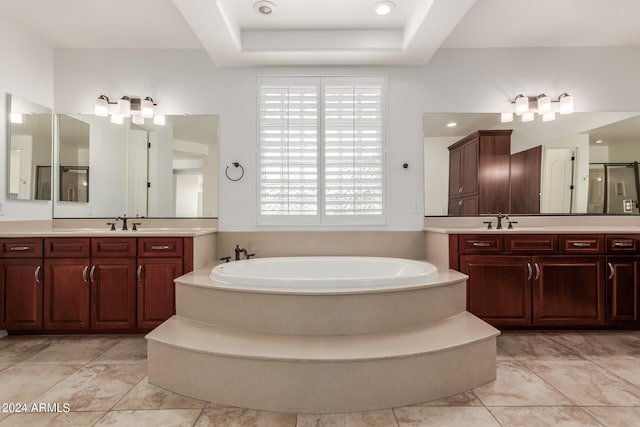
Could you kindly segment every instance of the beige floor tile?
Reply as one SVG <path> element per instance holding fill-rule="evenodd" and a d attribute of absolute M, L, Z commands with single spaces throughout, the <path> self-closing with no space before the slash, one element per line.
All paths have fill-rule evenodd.
<path fill-rule="evenodd" d="M 54 364 L 71 365 L 86 364 L 102 354 L 118 343 L 117 339 L 108 337 L 65 336 L 50 340 L 47 347 L 30 357 L 22 361 L 23 364 Z"/>
<path fill-rule="evenodd" d="M 441 427 L 499 427 L 500 425 L 486 408 L 482 407 L 434 407 L 415 406 L 394 409 L 397 420 L 400 427 L 436 426 Z"/>
<path fill-rule="evenodd" d="M 123 338 L 101 355 L 91 361 L 90 364 L 113 364 L 136 363 L 146 363 L 147 357 L 147 344 L 143 335 L 135 335 L 137 336 L 125 337 Z"/>
<path fill-rule="evenodd" d="M 17 363 L 32 356 L 48 347 L 50 340 L 44 337 L 34 337 L 10 336 L 0 340 L 0 364 L 12 364 Z"/>
<path fill-rule="evenodd" d="M 0 371 L 1 371 L 12 365 L 10 365 L 6 364 L 8 365 L 0 365 Z"/>
<path fill-rule="evenodd" d="M 634 357 L 640 357 L 640 333 L 636 332 L 618 332 L 614 331 L 608 332 L 583 331 L 581 332 L 558 333 L 550 335 L 551 339 L 564 345 L 570 348 L 582 356 L 588 359 L 595 357 L 610 357 L 614 356 L 619 358 Z"/>
<path fill-rule="evenodd" d="M 603 357 L 598 357 L 600 358 L 593 359 L 593 363 L 601 367 L 640 388 L 640 358 L 634 359 L 607 358 Z"/>
<path fill-rule="evenodd" d="M 13 414 L 0 422 L 0 426 L 15 427 L 46 427 L 80 427 L 91 426 L 103 416 L 106 412 L 71 412 L 67 413 L 42 413 L 20 414 Z"/>
<path fill-rule="evenodd" d="M 296 424 L 296 414 L 291 414 L 270 412 L 239 408 L 230 408 L 206 409 L 203 410 L 195 425 L 197 427 L 207 426 L 244 427 L 252 426 L 261 427 L 294 427 Z"/>
<path fill-rule="evenodd" d="M 161 388 L 149 383 L 146 376 L 126 395 L 122 398 L 114 408 L 114 410 L 153 409 L 203 409 L 208 402 L 193 399 Z"/>
<path fill-rule="evenodd" d="M 30 401 L 40 394 L 44 392 L 73 374 L 81 367 L 77 366 L 28 366 L 19 364 L 10 367 L 0 372 L 0 403 L 26 403 Z"/>
<path fill-rule="evenodd" d="M 500 347 L 497 347 L 497 351 L 496 358 L 498 360 L 513 360 L 513 357 Z"/>
<path fill-rule="evenodd" d="M 144 410 L 122 411 L 110 411 L 94 425 L 97 426 L 117 426 L 156 427 L 160 426 L 165 427 L 191 427 L 200 414 L 201 409 L 164 409 L 162 410 Z"/>
<path fill-rule="evenodd" d="M 503 427 L 587 427 L 592 426 L 597 427 L 601 425 L 589 414 L 579 407 L 490 407 L 490 411 Z"/>
<path fill-rule="evenodd" d="M 482 406 L 482 402 L 478 398 L 473 391 L 467 391 L 456 395 L 428 402 L 422 403 L 415 406 Z"/>
<path fill-rule="evenodd" d="M 495 381 L 473 389 L 475 394 L 486 406 L 520 406 L 573 405 L 564 396 L 532 372 L 518 362 L 513 361 L 499 361 L 497 365 L 497 377 Z"/>
<path fill-rule="evenodd" d="M 640 405 L 640 388 L 634 386 L 589 361 L 534 361 L 527 365 L 538 375 L 574 402 L 581 406 L 596 405 Z"/>
<path fill-rule="evenodd" d="M 398 426 L 392 410 L 382 410 L 380 411 L 374 411 L 358 413 L 336 414 L 298 414 L 297 421 L 296 427 L 385 427 Z"/>
<path fill-rule="evenodd" d="M 539 360 L 568 360 L 585 359 L 572 349 L 557 341 L 552 339 L 547 333 L 510 333 L 506 332 L 497 337 L 498 347 L 503 350 L 517 360 L 528 360 L 532 359 Z"/>
<path fill-rule="evenodd" d="M 65 402 L 70 404 L 72 411 L 92 411 L 109 410 L 138 383 L 146 376 L 146 364 L 126 364 L 124 365 L 92 365 L 84 367 L 35 399 L 44 402 Z"/>
<path fill-rule="evenodd" d="M 637 427 L 640 423 L 640 407 L 585 407 L 584 409 L 597 419 L 603 425 L 609 427 Z"/>

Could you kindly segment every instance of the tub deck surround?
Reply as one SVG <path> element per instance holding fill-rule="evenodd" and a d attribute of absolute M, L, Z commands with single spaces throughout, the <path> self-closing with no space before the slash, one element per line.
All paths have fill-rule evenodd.
<path fill-rule="evenodd" d="M 494 380 L 496 373 L 496 337 L 500 332 L 464 310 L 466 276 L 454 271 L 446 270 L 412 285 L 389 285 L 384 289 L 362 286 L 358 288 L 301 290 L 281 288 L 242 288 L 240 284 L 219 283 L 210 279 L 210 269 L 200 269 L 176 279 L 176 315 L 147 335 L 149 382 L 187 396 L 231 405 L 272 411 L 326 413 L 377 410 L 427 401 L 455 394 Z"/>

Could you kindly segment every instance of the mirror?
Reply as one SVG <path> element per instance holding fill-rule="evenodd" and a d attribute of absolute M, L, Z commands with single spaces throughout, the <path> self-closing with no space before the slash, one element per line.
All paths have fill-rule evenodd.
<path fill-rule="evenodd" d="M 52 128 L 52 111 L 45 107 L 13 95 L 7 95 L 7 110 L 9 114 L 8 138 L 7 193 L 9 199 L 18 200 L 51 200 Z"/>
<path fill-rule="evenodd" d="M 115 217 L 119 216 L 167 218 L 182 217 L 217 217 L 217 155 L 218 117 L 210 115 L 186 115 L 166 116 L 166 125 L 155 125 L 149 119 L 143 124 L 133 124 L 130 118 L 125 118 L 124 124 L 113 124 L 109 118 L 90 115 L 58 114 L 56 187 L 54 218 Z"/>
<path fill-rule="evenodd" d="M 428 113 L 423 115 L 424 147 L 425 216 L 443 216 L 448 214 L 449 146 L 478 130 L 512 129 L 510 148 L 511 159 L 510 194 L 512 213 L 527 214 L 639 214 L 640 185 L 638 163 L 640 159 L 640 112 L 603 112 L 599 113 L 576 113 L 558 116 L 555 121 L 543 122 L 538 119 L 531 122 L 522 122 L 516 117 L 513 122 L 500 123 L 500 113 Z M 522 194 L 522 183 L 533 184 L 535 189 L 529 189 L 526 199 L 534 203 L 522 204 L 516 202 Z M 448 127 L 449 122 L 457 124 Z"/>

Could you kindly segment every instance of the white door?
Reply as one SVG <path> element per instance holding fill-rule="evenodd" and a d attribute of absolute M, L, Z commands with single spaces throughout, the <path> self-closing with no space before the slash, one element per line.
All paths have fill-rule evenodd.
<path fill-rule="evenodd" d="M 128 199 L 127 216 L 131 217 L 140 216 L 147 216 L 147 186 L 148 178 L 147 174 L 148 166 L 148 132 L 144 130 L 132 129 L 129 132 L 129 142 L 128 173 L 129 177 L 128 181 Z"/>
<path fill-rule="evenodd" d="M 571 213 L 572 211 L 574 188 L 575 163 L 577 148 L 545 148 L 542 182 L 541 209 L 541 213 Z"/>

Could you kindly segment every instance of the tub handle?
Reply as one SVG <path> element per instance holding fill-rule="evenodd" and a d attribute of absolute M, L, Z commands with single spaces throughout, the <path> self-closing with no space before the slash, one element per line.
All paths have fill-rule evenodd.
<path fill-rule="evenodd" d="M 609 269 L 610 273 L 608 277 L 609 280 L 613 278 L 615 273 L 615 270 L 612 264 L 610 263 L 607 264 Z"/>
<path fill-rule="evenodd" d="M 534 280 L 538 280 L 540 276 L 540 269 L 538 263 L 534 263 L 535 273 L 535 275 Z"/>
<path fill-rule="evenodd" d="M 532 278 L 533 273 L 531 263 L 527 263 L 528 276 L 527 280 L 531 280 Z"/>
<path fill-rule="evenodd" d="M 138 282 L 140 282 L 142 277 L 142 265 L 139 265 L 136 272 L 136 278 Z"/>
<path fill-rule="evenodd" d="M 490 243 L 486 242 L 474 242 L 471 244 L 475 247 L 489 247 L 490 245 Z"/>

